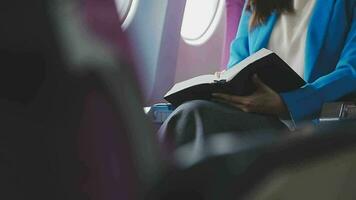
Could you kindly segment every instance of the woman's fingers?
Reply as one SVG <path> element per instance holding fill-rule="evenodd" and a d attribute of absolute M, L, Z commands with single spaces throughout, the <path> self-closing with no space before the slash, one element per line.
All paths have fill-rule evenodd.
<path fill-rule="evenodd" d="M 218 93 L 214 93 L 211 95 L 215 98 L 220 99 L 233 103 L 241 104 L 245 104 L 246 103 L 248 98 L 247 97 L 243 97 L 232 95 Z"/>
<path fill-rule="evenodd" d="M 251 109 L 246 107 L 246 105 L 234 103 L 230 101 L 227 101 L 223 99 L 213 98 L 212 101 L 220 103 L 226 104 L 241 110 L 245 112 L 252 112 L 252 110 Z"/>
<path fill-rule="evenodd" d="M 245 112 L 261 113 L 270 114 L 275 114 L 281 116 L 288 112 L 286 106 L 281 98 L 278 93 L 277 93 L 272 89 L 265 84 L 259 79 L 257 75 L 253 75 L 253 81 L 256 85 L 257 89 L 254 93 L 248 96 L 238 96 L 226 94 L 216 93 L 212 94 L 214 100 L 223 103 L 228 104 L 241 110 Z"/>
<path fill-rule="evenodd" d="M 270 90 L 269 86 L 268 86 L 259 78 L 257 74 L 254 74 L 252 78 L 253 81 L 257 88 L 257 90 L 259 89 L 266 90 Z"/>
<path fill-rule="evenodd" d="M 258 104 L 257 106 L 253 99 L 253 96 L 248 96 L 244 97 L 232 95 L 217 93 L 215 94 L 213 94 L 213 100 L 222 103 L 228 104 L 232 106 L 240 109 L 245 112 L 253 112 L 257 111 Z"/>

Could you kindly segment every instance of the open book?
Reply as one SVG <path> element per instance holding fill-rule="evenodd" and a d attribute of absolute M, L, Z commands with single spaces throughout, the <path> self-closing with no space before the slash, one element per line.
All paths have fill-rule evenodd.
<path fill-rule="evenodd" d="M 255 73 L 266 84 L 278 93 L 290 91 L 299 88 L 305 84 L 305 81 L 295 72 L 279 57 L 273 52 L 267 49 L 262 49 L 255 53 L 229 69 L 221 73 L 219 78 L 213 74 L 198 76 L 182 82 L 176 83 L 166 94 L 164 98 L 175 106 L 177 106 L 189 100 L 202 99 L 209 100 L 212 93 L 223 93 L 243 96 L 248 95 L 254 92 L 256 88 L 252 81 L 252 77 Z"/>

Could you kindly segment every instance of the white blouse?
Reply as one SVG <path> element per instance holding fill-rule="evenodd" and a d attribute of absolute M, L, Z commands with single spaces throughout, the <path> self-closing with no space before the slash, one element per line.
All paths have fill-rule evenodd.
<path fill-rule="evenodd" d="M 305 53 L 307 33 L 309 23 L 313 10 L 316 0 L 294 0 L 293 4 L 295 12 L 293 13 L 287 13 L 281 14 L 275 25 L 273 30 L 269 41 L 268 48 L 278 54 L 283 60 L 287 62 L 292 69 L 301 77 L 304 78 L 305 60 Z M 291 130 L 295 130 L 295 123 L 291 120 L 280 120 Z"/>
<path fill-rule="evenodd" d="M 293 1 L 295 12 L 293 13 L 285 13 L 281 14 L 275 25 L 273 30 L 269 41 L 268 48 L 278 54 L 282 59 L 288 63 L 291 67 L 300 77 L 304 78 L 305 53 L 307 32 L 308 27 L 309 23 L 313 10 L 316 0 L 295 0 Z"/>

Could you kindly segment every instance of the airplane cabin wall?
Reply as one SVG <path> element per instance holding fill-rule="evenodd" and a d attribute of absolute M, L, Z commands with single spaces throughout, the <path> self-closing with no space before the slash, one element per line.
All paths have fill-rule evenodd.
<path fill-rule="evenodd" d="M 145 102 L 145 106 L 164 101 L 163 96 L 174 83 L 180 81 L 199 75 L 209 73 L 213 73 L 224 67 L 222 65 L 226 31 L 226 12 L 225 5 L 219 17 L 217 24 L 210 37 L 204 43 L 197 45 L 193 45 L 186 42 L 181 35 L 181 28 L 186 0 L 155 0 L 154 2 L 145 0 L 138 0 L 135 14 L 130 24 L 125 27 L 125 29 L 132 45 L 136 62 L 139 68 L 138 74 L 141 81 L 141 88 L 144 94 Z"/>
<path fill-rule="evenodd" d="M 180 32 L 180 27 L 182 22 L 185 0 L 157 0 L 153 1 L 143 0 L 138 0 L 137 10 L 131 22 L 125 29 L 132 45 L 136 62 L 139 68 L 138 73 L 141 83 L 141 88 L 144 94 L 145 102 L 146 105 L 150 105 L 154 103 L 161 102 L 163 94 L 174 81 L 177 53 L 179 44 Z"/>
<path fill-rule="evenodd" d="M 225 68 L 222 65 L 224 48 L 226 31 L 226 15 L 224 7 L 223 12 L 215 29 L 213 33 L 208 40 L 206 40 L 203 44 L 197 45 L 193 45 L 188 43 L 181 37 L 179 45 L 178 56 L 177 54 L 178 60 L 176 69 L 176 73 L 175 80 L 176 82 L 188 79 L 199 75 L 211 73 L 218 71 L 222 68 Z"/>

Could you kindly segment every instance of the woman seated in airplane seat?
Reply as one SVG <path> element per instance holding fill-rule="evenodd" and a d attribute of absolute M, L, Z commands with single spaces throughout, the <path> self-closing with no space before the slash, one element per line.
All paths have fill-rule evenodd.
<path fill-rule="evenodd" d="M 296 90 L 278 94 L 262 82 L 257 76 L 252 77 L 257 89 L 251 96 L 235 96 L 227 94 L 213 94 L 214 101 L 196 100 L 184 103 L 176 109 L 159 130 L 159 137 L 162 142 L 171 144 L 175 147 L 194 141 L 198 146 L 206 135 L 222 132 L 235 132 L 239 134 L 247 134 L 254 131 L 267 130 L 279 132 L 286 132 L 291 131 L 305 123 L 315 124 L 319 112 L 324 103 L 336 100 L 356 90 L 356 0 L 246 0 L 236 37 L 232 43 L 228 67 L 231 67 L 262 48 L 267 48 L 275 52 L 293 68 L 308 84 Z"/>

